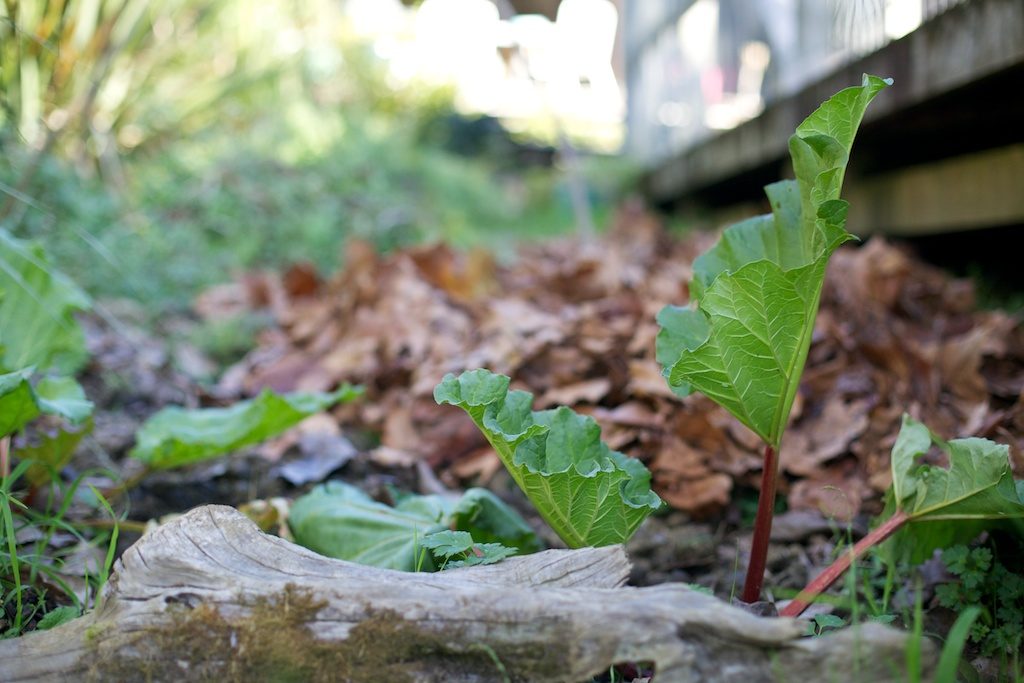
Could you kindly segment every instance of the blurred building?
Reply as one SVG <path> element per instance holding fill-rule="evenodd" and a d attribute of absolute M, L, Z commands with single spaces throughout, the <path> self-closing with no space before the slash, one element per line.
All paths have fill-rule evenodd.
<path fill-rule="evenodd" d="M 858 233 L 880 231 L 905 234 L 1024 224 L 1024 0 L 626 0 L 623 5 L 623 59 L 628 94 L 626 150 L 647 168 L 646 191 L 658 204 L 684 208 L 713 222 L 750 211 L 763 201 L 761 186 L 788 173 L 787 141 L 797 124 L 825 98 L 844 87 L 859 84 L 863 72 L 893 77 L 896 83 L 872 104 L 855 147 L 845 194 L 852 203 L 849 228 Z"/>
<path fill-rule="evenodd" d="M 872 104 L 862 127 L 847 176 L 845 196 L 851 200 L 850 229 L 859 233 L 915 234 L 1024 223 L 1024 0 L 421 0 L 346 0 L 344 6 L 357 33 L 372 42 L 396 83 L 451 84 L 460 110 L 499 117 L 508 128 L 551 140 L 565 135 L 592 148 L 611 152 L 621 147 L 646 169 L 645 191 L 657 204 L 689 211 L 713 224 L 763 208 L 762 185 L 788 174 L 787 140 L 799 122 L 823 100 L 841 88 L 860 83 L 862 72 L 892 77 L 896 83 Z"/>
<path fill-rule="evenodd" d="M 426 0 L 404 3 L 399 0 L 346 0 L 344 7 L 357 34 L 374 43 L 377 54 L 388 62 L 389 75 L 398 84 L 422 83 L 452 86 L 458 108 L 467 113 L 486 114 L 501 118 L 509 128 L 552 139 L 564 134 L 591 147 L 611 151 L 619 149 L 624 135 L 625 95 L 613 67 L 619 36 L 621 0 Z"/>

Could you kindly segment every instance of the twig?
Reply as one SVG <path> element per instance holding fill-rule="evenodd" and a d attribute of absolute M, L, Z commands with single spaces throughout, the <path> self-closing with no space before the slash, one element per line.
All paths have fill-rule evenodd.
<path fill-rule="evenodd" d="M 147 523 L 142 521 L 132 520 L 96 519 L 87 519 L 74 522 L 76 525 L 80 525 L 98 529 L 108 529 L 117 527 L 124 531 L 139 533 L 144 533 L 147 527 Z"/>

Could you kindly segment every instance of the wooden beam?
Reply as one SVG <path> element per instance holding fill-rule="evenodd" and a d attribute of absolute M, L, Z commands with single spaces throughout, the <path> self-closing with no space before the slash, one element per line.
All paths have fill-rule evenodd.
<path fill-rule="evenodd" d="M 1024 3 L 1019 0 L 971 0 L 935 17 L 911 33 L 873 53 L 846 66 L 796 94 L 771 104 L 756 118 L 682 152 L 648 173 L 644 180 L 645 191 L 655 202 L 666 205 L 679 203 L 740 176 L 773 168 L 781 168 L 787 157 L 787 140 L 798 124 L 826 98 L 842 88 L 859 84 L 862 72 L 894 77 L 895 86 L 876 99 L 868 110 L 854 155 L 863 154 L 873 132 L 871 124 L 911 110 L 918 110 L 962 87 L 1002 72 L 1018 73 L 1024 63 Z M 1018 97 L 1016 92 L 1005 92 L 1007 99 Z M 898 155 L 900 150 L 881 150 L 891 155 Z"/>
<path fill-rule="evenodd" d="M 1024 143 L 915 166 L 875 175 L 848 183 L 843 195 L 851 204 L 848 229 L 856 234 L 879 233 L 909 235 L 1018 224 L 1024 224 Z"/>

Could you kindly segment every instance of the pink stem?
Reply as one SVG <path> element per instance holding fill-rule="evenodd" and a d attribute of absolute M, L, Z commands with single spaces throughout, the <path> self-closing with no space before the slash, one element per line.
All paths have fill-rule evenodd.
<path fill-rule="evenodd" d="M 750 556 L 742 597 L 744 602 L 751 603 L 759 601 L 763 584 L 774 511 L 778 474 L 778 458 L 775 449 L 770 445 L 765 446 L 762 479 Z"/>
<path fill-rule="evenodd" d="M 835 561 L 804 588 L 785 608 L 780 611 L 779 616 L 786 617 L 798 617 L 816 597 L 826 590 L 849 568 L 853 561 L 870 548 L 881 543 L 892 535 L 909 519 L 909 515 L 903 510 L 897 510 L 889 519 L 866 535 L 854 545 L 850 552 L 844 554 Z"/>

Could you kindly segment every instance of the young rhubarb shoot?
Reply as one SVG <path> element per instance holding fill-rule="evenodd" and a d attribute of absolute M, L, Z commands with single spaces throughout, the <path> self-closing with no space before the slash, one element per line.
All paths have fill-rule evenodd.
<path fill-rule="evenodd" d="M 650 473 L 640 461 L 613 450 L 600 440 L 600 427 L 591 417 L 579 415 L 565 407 L 542 411 L 531 410 L 533 395 L 524 391 L 509 391 L 509 378 L 480 368 L 457 376 L 448 374 L 434 390 L 436 402 L 460 406 L 467 412 L 493 447 L 513 478 L 555 532 L 572 548 L 607 545 L 625 542 L 648 515 L 663 503 L 650 489 Z"/>
<path fill-rule="evenodd" d="M 433 571 L 441 565 L 432 560 L 427 548 L 437 555 L 444 547 L 444 561 L 465 552 L 465 557 L 455 559 L 472 564 L 488 563 L 512 554 L 526 554 L 541 550 L 543 545 L 527 523 L 515 511 L 486 489 L 471 488 L 457 502 L 443 496 L 404 494 L 392 490 L 393 506 L 377 501 L 358 488 L 340 481 L 328 481 L 296 500 L 289 511 L 287 523 L 296 543 L 326 556 L 373 566 L 404 571 Z M 443 544 L 444 539 L 451 541 L 458 539 L 469 540 L 462 548 Z M 446 567 L 464 566 L 449 562 Z"/>
<path fill-rule="evenodd" d="M 229 407 L 189 410 L 178 407 L 165 408 L 147 420 L 138 431 L 136 444 L 129 455 L 152 469 L 171 469 L 206 460 L 274 437 L 306 418 L 338 403 L 351 401 L 362 395 L 362 388 L 346 384 L 331 393 L 309 393 L 301 392 L 279 395 L 267 389 L 251 400 L 237 402 Z"/>
<path fill-rule="evenodd" d="M 1024 481 L 1014 481 L 1010 467 L 1008 446 L 979 438 L 964 438 L 946 442 L 936 436 L 923 424 L 905 415 L 901 429 L 891 455 L 892 484 L 890 489 L 887 519 L 817 577 L 780 612 L 780 616 L 798 617 L 817 596 L 839 578 L 856 558 L 894 535 L 891 548 L 913 561 L 925 560 L 936 549 L 969 541 L 986 527 L 1024 518 Z M 949 468 L 919 464 L 918 459 L 928 452 L 934 444 L 949 457 Z"/>
<path fill-rule="evenodd" d="M 844 229 L 848 204 L 838 197 L 854 137 L 868 103 L 892 81 L 865 75 L 862 86 L 844 89 L 823 104 L 800 125 L 788 143 L 796 179 L 777 182 L 765 188 L 773 213 L 746 220 L 727 229 L 714 247 L 694 261 L 690 295 L 696 304 L 689 307 L 668 306 L 658 314 L 657 356 L 672 389 L 682 397 L 696 390 L 715 400 L 766 442 L 763 477 L 750 561 L 742 598 L 749 603 L 760 599 L 777 478 L 779 447 L 807 356 L 828 260 L 837 247 L 854 237 Z"/>

